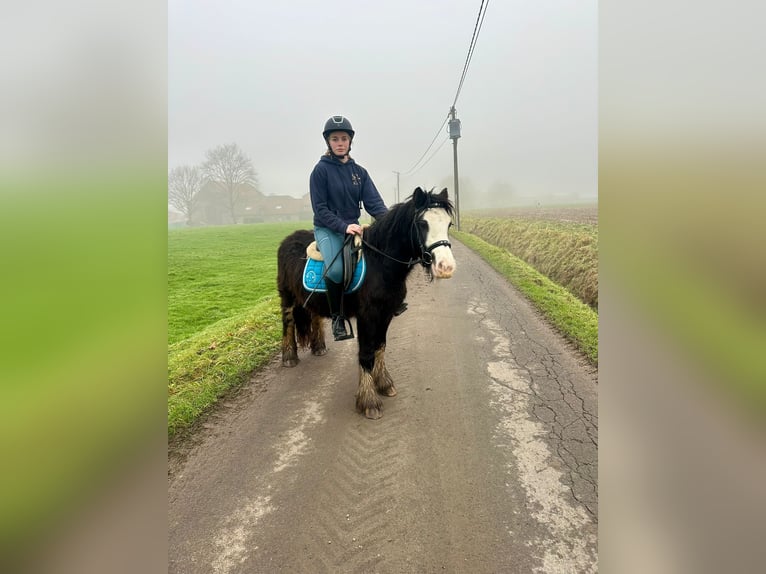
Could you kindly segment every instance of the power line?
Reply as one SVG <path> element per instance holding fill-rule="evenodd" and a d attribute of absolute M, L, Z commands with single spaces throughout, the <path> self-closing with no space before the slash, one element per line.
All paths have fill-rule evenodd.
<path fill-rule="evenodd" d="M 454 100 L 449 112 L 448 112 L 429 145 L 418 160 L 406 171 L 401 173 L 401 175 L 411 175 L 426 165 L 435 155 L 447 140 L 445 139 L 428 159 L 425 163 L 419 165 L 432 147 L 450 117 L 459 97 L 473 54 L 484 19 L 489 2 L 489 0 L 481 0 L 480 7 L 464 66 Z"/>
<path fill-rule="evenodd" d="M 482 0 L 473 33 L 463 70 L 452 106 L 453 108 L 456 104 L 466 76 L 475 47 L 483 22 L 489 2 L 489 0 Z"/>
<path fill-rule="evenodd" d="M 413 175 L 428 164 L 443 146 L 449 139 L 450 139 L 448 135 L 434 151 L 429 158 L 414 171 L 409 175 Z"/>
<path fill-rule="evenodd" d="M 428 147 L 426 149 L 418 160 L 406 171 L 401 173 L 404 175 L 408 175 L 414 173 L 415 169 L 418 165 L 423 159 L 431 148 L 441 132 L 448 120 L 450 114 L 447 114 Z"/>

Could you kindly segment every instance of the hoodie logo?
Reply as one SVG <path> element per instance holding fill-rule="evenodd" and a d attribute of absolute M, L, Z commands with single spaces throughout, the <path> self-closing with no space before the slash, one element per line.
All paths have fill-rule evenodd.
<path fill-rule="evenodd" d="M 361 180 L 360 176 L 356 173 L 352 173 L 351 176 L 353 186 L 357 186 L 361 185 Z"/>

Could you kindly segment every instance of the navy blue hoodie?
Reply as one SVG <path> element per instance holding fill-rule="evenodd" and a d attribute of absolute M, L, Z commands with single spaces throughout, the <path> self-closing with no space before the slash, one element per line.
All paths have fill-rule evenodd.
<path fill-rule="evenodd" d="M 387 208 L 366 170 L 351 158 L 344 164 L 334 156 L 324 155 L 314 168 L 310 176 L 310 195 L 314 216 L 313 225 L 327 228 L 344 235 L 348 224 L 358 223 L 362 203 L 367 212 L 375 218 L 387 212 Z"/>

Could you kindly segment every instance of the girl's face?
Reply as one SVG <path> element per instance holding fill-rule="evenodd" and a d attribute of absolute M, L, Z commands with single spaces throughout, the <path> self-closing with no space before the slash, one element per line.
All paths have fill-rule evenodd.
<path fill-rule="evenodd" d="M 328 141 L 329 145 L 333 153 L 338 156 L 344 156 L 348 153 L 351 141 L 351 139 L 348 133 L 344 131 L 336 131 L 329 134 Z"/>

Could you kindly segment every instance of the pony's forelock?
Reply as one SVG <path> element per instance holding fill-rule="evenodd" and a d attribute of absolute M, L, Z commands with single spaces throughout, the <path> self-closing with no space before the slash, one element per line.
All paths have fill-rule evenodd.
<path fill-rule="evenodd" d="M 430 191 L 426 192 L 427 200 L 426 208 L 424 209 L 440 208 L 444 209 L 451 218 L 454 214 L 454 206 L 450 199 L 447 197 L 446 188 L 438 194 L 434 192 L 432 187 Z M 445 196 L 441 196 L 443 192 Z"/>
<path fill-rule="evenodd" d="M 454 217 L 454 205 L 446 195 L 442 196 L 443 192 L 435 193 L 432 188 L 430 191 L 424 191 L 420 188 L 417 188 L 414 193 L 403 202 L 394 205 L 370 227 L 370 232 L 374 235 L 376 234 L 379 221 L 391 219 L 398 222 L 408 228 L 414 218 L 419 214 L 429 209 L 438 208 L 444 209 L 450 217 Z M 425 199 L 420 206 L 416 205 L 416 196 L 418 191 L 424 195 Z"/>

